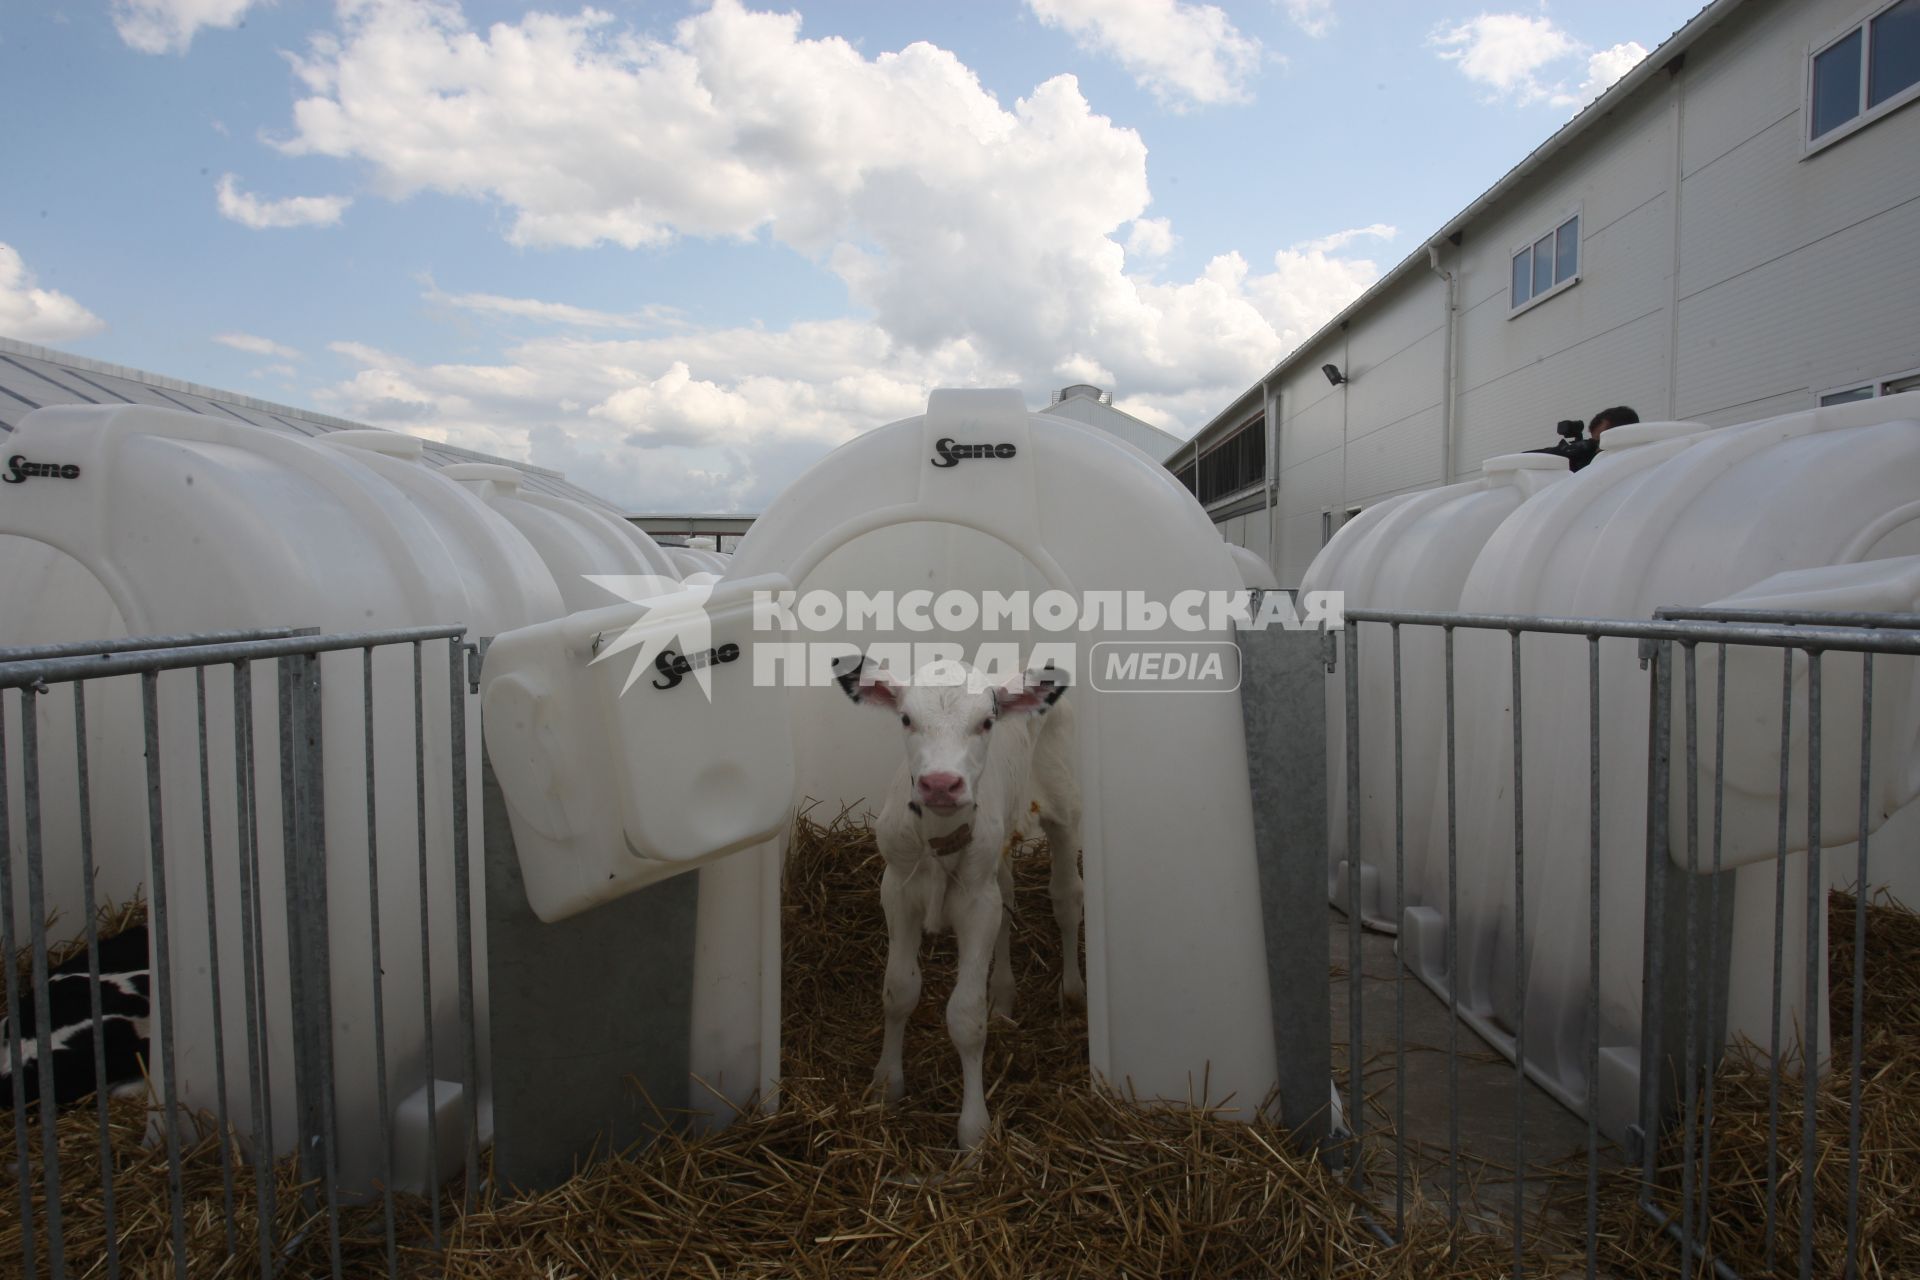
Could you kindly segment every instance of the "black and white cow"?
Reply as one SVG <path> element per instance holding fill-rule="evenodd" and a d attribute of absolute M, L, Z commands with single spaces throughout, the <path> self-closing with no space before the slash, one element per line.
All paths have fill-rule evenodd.
<path fill-rule="evenodd" d="M 17 1028 L 22 1041 L 19 1081 L 13 1077 L 10 1049 L 14 1018 L 0 1016 L 0 1111 L 37 1100 L 41 1093 L 41 1062 L 51 1060 L 55 1105 L 67 1106 L 96 1092 L 95 1051 L 87 954 L 83 951 L 53 969 L 48 977 L 50 1016 L 42 1021 L 35 1006 L 31 981 L 23 974 L 18 986 L 21 1000 Z M 141 924 L 99 942 L 101 1034 L 108 1088 L 142 1080 L 149 1035 L 149 974 L 148 929 Z"/>

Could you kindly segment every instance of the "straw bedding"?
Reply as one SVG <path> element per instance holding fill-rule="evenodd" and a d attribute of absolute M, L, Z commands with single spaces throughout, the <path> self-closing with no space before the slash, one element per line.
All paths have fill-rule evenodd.
<path fill-rule="evenodd" d="M 878 1053 L 885 930 L 878 899 L 879 866 L 869 830 L 844 815 L 825 825 L 800 820 L 785 899 L 784 1082 L 780 1111 L 695 1138 L 668 1127 L 650 1147 L 597 1162 L 551 1193 L 516 1198 L 483 1189 L 463 1217 L 457 1186 L 444 1204 L 444 1249 L 433 1249 L 425 1201 L 401 1201 L 395 1231 L 403 1275 L 523 1278 L 805 1276 L 1478 1276 L 1504 1274 L 1512 1265 L 1510 1237 L 1497 1227 L 1448 1236 L 1443 1206 L 1415 1200 L 1403 1245 L 1381 1244 L 1364 1215 L 1391 1220 L 1315 1163 L 1296 1156 L 1276 1127 L 1215 1119 L 1202 1108 L 1127 1107 L 1085 1079 L 1085 1019 L 1059 1009 L 1057 936 L 1047 896 L 1044 847 L 1019 848 L 1013 954 L 1019 986 L 1018 1025 L 996 1024 L 988 1036 L 987 1077 L 996 1130 L 973 1158 L 952 1149 L 960 1077 L 942 1016 L 953 973 L 951 938 L 928 941 L 922 1006 L 908 1029 L 908 1097 L 883 1109 L 864 1090 Z M 1920 1098 L 1920 916 L 1877 904 L 1872 910 L 1864 1226 L 1874 1274 L 1920 1274 L 1906 1192 L 1920 1180 L 1915 1100 Z M 1765 1075 L 1735 1063 L 1721 1073 L 1715 1100 L 1715 1240 L 1752 1276 L 1764 1193 L 1766 1094 Z M 237 1167 L 230 1220 L 216 1137 L 203 1123 L 185 1155 L 188 1245 L 195 1278 L 257 1275 L 253 1173 Z M 144 1103 L 113 1102 L 114 1189 L 124 1275 L 172 1275 L 165 1149 L 143 1147 Z M 87 1103 L 58 1122 L 69 1273 L 105 1274 L 95 1110 Z M 1634 1182 L 1611 1171 L 1602 1184 L 1602 1273 L 1673 1275 L 1678 1257 L 1633 1208 Z M 1547 1205 L 1527 1259 L 1534 1275 L 1583 1272 L 1583 1172 L 1544 1177 Z M 1818 1239 L 1823 1258 L 1844 1232 L 1845 1080 L 1824 1086 Z M 302 1209 L 290 1161 L 276 1168 L 279 1238 L 292 1241 L 281 1274 L 327 1274 L 327 1230 Z M 347 1211 L 342 1224 L 343 1271 L 350 1276 L 385 1272 L 385 1225 L 379 1204 Z M 0 1132 L 0 1275 L 23 1272 L 11 1117 Z M 1851 944 L 1851 908 L 1836 902 L 1834 988 L 1844 991 Z M 1797 1205 L 1798 1144 L 1782 1143 L 1783 1205 Z M 1782 1213 L 1779 1257 L 1797 1258 L 1796 1208 Z M 1374 1185 L 1391 1195 L 1392 1169 L 1383 1159 Z M 1781 1128 L 1798 1133 L 1790 1089 Z M 37 1114 L 27 1155 L 38 1166 Z"/>
<path fill-rule="evenodd" d="M 1868 900 L 1860 1120 L 1859 1275 L 1870 1277 L 1920 1277 L 1920 1217 L 1912 1209 L 1913 1188 L 1920 1187 L 1920 915 L 1883 897 Z M 1770 1127 L 1770 1079 L 1763 1052 L 1747 1044 L 1731 1051 L 1714 1079 L 1708 1241 L 1715 1254 L 1745 1277 L 1773 1274 L 1798 1275 L 1801 1246 L 1803 1076 L 1786 1072 L 1779 1088 L 1778 1129 Z M 1836 891 L 1828 899 L 1828 945 L 1833 1067 L 1817 1089 L 1813 1275 L 1842 1275 L 1847 1235 L 1848 1135 L 1856 898 Z M 1670 1138 L 1663 1151 L 1661 1187 L 1654 1202 L 1678 1221 L 1681 1213 L 1682 1164 L 1678 1138 Z M 1627 1239 L 1632 1195 L 1624 1188 L 1608 1206 L 1614 1231 Z M 1767 1248 L 1769 1148 L 1777 1150 L 1777 1187 L 1771 1256 Z M 1694 1220 L 1700 1221 L 1700 1160 L 1696 1150 Z M 1800 1061 L 1799 1041 L 1789 1038 L 1788 1059 Z"/>

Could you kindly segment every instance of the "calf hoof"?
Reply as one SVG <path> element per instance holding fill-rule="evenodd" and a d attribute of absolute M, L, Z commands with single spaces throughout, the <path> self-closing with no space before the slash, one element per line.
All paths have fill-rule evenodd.
<path fill-rule="evenodd" d="M 1084 979 L 1076 974 L 1063 979 L 1061 990 L 1061 1000 L 1063 1007 L 1081 1009 L 1086 1006 L 1087 994 Z"/>
<path fill-rule="evenodd" d="M 988 1114 L 983 1105 L 976 1113 L 963 1109 L 958 1123 L 958 1143 L 961 1149 L 971 1151 L 977 1148 L 986 1134 L 990 1123 Z"/>
<path fill-rule="evenodd" d="M 990 1006 L 990 1013 L 993 1017 L 1010 1022 L 1014 1021 L 1014 1012 L 1015 1002 L 1013 989 L 1009 988 L 1004 991 L 994 993 Z"/>
<path fill-rule="evenodd" d="M 885 1065 L 876 1067 L 872 1080 L 872 1088 L 879 1093 L 884 1101 L 889 1104 L 897 1103 L 904 1095 L 904 1072 L 889 1072 Z"/>

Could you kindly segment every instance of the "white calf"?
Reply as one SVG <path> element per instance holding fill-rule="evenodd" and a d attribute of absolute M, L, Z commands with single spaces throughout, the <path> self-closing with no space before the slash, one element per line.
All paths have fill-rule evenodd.
<path fill-rule="evenodd" d="M 1062 939 L 1062 998 L 1078 1004 L 1086 998 L 1078 957 L 1083 889 L 1078 867 L 1081 809 L 1072 708 L 1060 702 L 1065 677 L 1050 667 L 993 687 L 963 662 L 924 668 L 908 688 L 865 659 L 841 663 L 837 676 L 850 698 L 896 715 L 904 730 L 906 757 L 887 794 L 876 828 L 877 845 L 886 865 L 880 891 L 890 934 L 884 993 L 885 1038 L 874 1080 L 891 1102 L 904 1093 L 902 1054 L 905 1024 L 920 995 L 919 947 L 923 932 L 951 927 L 956 935 L 959 968 L 946 1019 L 963 1068 L 963 1101 L 957 1131 L 961 1147 L 974 1148 L 989 1127 L 981 1074 L 987 1014 L 1012 1017 L 1015 984 L 1010 970 L 1008 913 L 1014 888 L 1006 850 L 1023 814 L 1035 806 L 1052 854 L 1051 896 Z"/>

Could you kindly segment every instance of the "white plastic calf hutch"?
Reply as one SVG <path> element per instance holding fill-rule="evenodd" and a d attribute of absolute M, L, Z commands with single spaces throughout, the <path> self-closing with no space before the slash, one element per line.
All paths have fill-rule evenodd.
<path fill-rule="evenodd" d="M 1658 606 L 1714 604 L 1849 610 L 1914 610 L 1920 599 L 1920 396 L 1907 395 L 1823 408 L 1714 431 L 1690 422 L 1614 427 L 1590 467 L 1503 502 L 1459 486 L 1402 500 L 1331 541 L 1307 575 L 1313 587 L 1348 590 L 1350 605 L 1517 615 L 1648 618 Z M 1458 921 L 1447 921 L 1441 637 L 1404 627 L 1408 897 L 1398 912 L 1380 889 L 1362 907 L 1397 920 L 1412 967 L 1440 989 L 1454 983 L 1463 1013 L 1511 1053 L 1514 910 L 1510 658 L 1504 633 L 1456 632 Z M 1577 636 L 1534 635 L 1524 647 L 1528 958 L 1523 982 L 1529 1070 L 1570 1106 L 1585 1107 L 1587 932 L 1539 923 L 1587 917 L 1587 641 Z M 1640 1032 L 1648 684 L 1631 641 L 1600 645 L 1602 816 L 1601 1122 L 1617 1135 L 1633 1112 Z M 1780 727 L 1780 655 L 1734 648 L 1729 658 L 1723 867 L 1735 870 L 1727 1033 L 1769 1042 Z M 1876 662 L 1873 828 L 1890 819 L 1911 832 L 1920 787 L 1920 716 L 1910 658 Z M 1366 883 L 1391 884 L 1394 810 L 1387 629 L 1376 625 L 1378 652 L 1363 639 L 1362 822 Z M 1851 882 L 1855 857 L 1831 849 L 1858 837 L 1859 663 L 1830 661 L 1825 674 L 1823 832 L 1832 883 Z M 1788 884 L 1805 882 L 1806 774 L 1796 767 L 1790 789 Z M 1875 882 L 1912 885 L 1917 875 L 1910 841 L 1876 840 Z M 1702 796 L 1711 796 L 1714 653 L 1701 646 Z M 1796 658 L 1796 758 L 1806 758 L 1806 663 Z M 1790 963 L 1785 979 L 1786 1026 L 1802 1006 L 1802 973 Z M 1674 804 L 1669 848 L 1684 866 L 1686 812 Z M 1786 955 L 1801 955 L 1803 921 L 1787 910 Z M 1462 973 L 1446 974 L 1447 927 L 1458 929 Z"/>
<path fill-rule="evenodd" d="M 1228 550 L 1242 574 L 1243 585 L 1250 589 L 1266 591 L 1278 589 L 1279 583 L 1267 561 L 1251 548 L 1229 543 Z"/>
<path fill-rule="evenodd" d="M 716 572 L 710 562 L 696 549 L 674 546 L 663 546 L 662 550 L 674 564 L 678 573 L 684 578 L 695 573 L 711 573 Z"/>
<path fill-rule="evenodd" d="M 1342 590 L 1346 607 L 1444 611 L 1459 609 L 1461 588 L 1488 538 L 1523 502 L 1569 474 L 1564 459 L 1519 453 L 1489 460 L 1474 480 L 1382 500 L 1343 526 L 1310 566 L 1301 583 L 1301 591 Z M 1391 756 L 1381 754 L 1393 740 L 1391 700 L 1377 697 L 1361 702 L 1362 798 L 1369 821 L 1362 822 L 1362 915 L 1371 925 L 1397 929 L 1400 909 L 1392 900 L 1393 823 L 1374 821 L 1377 814 L 1393 815 Z M 1444 698 L 1440 680 L 1409 681 L 1404 692 L 1403 737 L 1406 763 L 1405 826 L 1424 836 L 1436 801 L 1444 804 L 1444 793 L 1435 790 L 1444 742 Z M 1340 698 L 1329 698 L 1327 710 L 1329 805 L 1329 889 L 1333 902 L 1345 908 L 1349 882 L 1346 872 L 1346 717 Z M 1439 670 L 1442 638 L 1428 629 L 1407 629 L 1401 639 L 1406 670 Z M 1390 671 L 1392 638 L 1383 628 L 1364 628 L 1360 640 L 1362 670 Z M 1409 878 L 1417 884 L 1426 847 L 1423 839 L 1408 846 Z"/>
<path fill-rule="evenodd" d="M 802 688 L 755 685 L 757 646 L 799 640 L 1066 639 L 1083 654 L 1113 632 L 912 634 L 754 631 L 749 602 L 753 589 L 1053 589 L 1072 593 L 1139 591 L 1163 603 L 1184 589 L 1239 589 L 1243 574 L 1190 494 L 1147 456 L 1099 433 L 1026 411 L 1016 392 L 936 391 L 925 414 L 872 431 L 843 446 L 798 479 L 751 528 L 718 589 L 682 598 L 682 613 L 621 606 L 500 637 L 490 649 L 482 684 L 488 750 L 503 787 L 529 893 L 541 915 L 554 919 L 699 865 L 698 922 L 693 974 L 691 1070 L 737 1105 L 773 1097 L 779 1071 L 780 873 L 795 798 L 876 809 L 901 752 L 897 731 L 851 704 L 829 679 Z M 1239 697 L 1232 693 L 1099 692 L 1084 660 L 1073 690 L 1081 731 L 1091 1067 L 1142 1098 L 1231 1098 L 1245 1115 L 1267 1097 L 1277 1074 Z M 622 696 L 629 660 L 592 661 L 638 620 L 641 634 L 726 656 L 705 669 L 712 695 L 646 673 Z M 1181 633 L 1180 642 L 1231 642 L 1231 635 Z M 950 456 L 961 443 L 998 446 L 986 454 Z M 711 628 L 684 642 L 692 619 Z M 881 957 L 874 957 L 876 1026 Z"/>
<path fill-rule="evenodd" d="M 678 580 L 683 571 L 667 551 L 631 523 L 572 500 L 522 489 L 522 474 L 511 467 L 489 463 L 460 463 L 441 469 L 441 476 L 461 482 L 523 535 L 551 572 L 568 612 L 602 607 L 620 597 L 591 579 L 600 575 Z"/>
<path fill-rule="evenodd" d="M 716 574 L 725 574 L 732 560 L 730 554 L 711 551 L 703 548 L 681 547 L 669 549 L 669 553 L 675 562 L 681 566 L 686 574 L 701 572 Z"/>
<path fill-rule="evenodd" d="M 133 406 L 41 409 L 27 416 L 8 440 L 14 453 L 78 466 L 76 478 L 9 485 L 0 498 L 0 645 L 292 625 L 346 632 L 463 622 L 476 637 L 558 615 L 563 593 L 531 543 L 476 494 L 419 459 L 419 442 L 385 432 L 344 432 L 316 443 L 206 416 Z M 365 763 L 359 655 L 344 654 L 322 685 L 335 1060 L 341 1163 L 343 1185 L 366 1187 L 380 1165 L 372 1086 Z M 378 835 L 391 1096 L 397 1109 L 425 1086 L 411 659 L 391 648 L 375 654 Z M 164 675 L 158 682 L 178 1097 L 188 1106 L 212 1109 L 215 1093 L 195 702 L 190 678 Z M 138 677 L 125 677 L 91 689 L 89 731 L 98 894 L 121 901 L 147 889 L 149 848 Z M 278 756 L 273 663 L 254 664 L 262 919 L 274 1135 L 284 1149 L 293 1139 L 287 971 Z M 434 1018 L 440 1077 L 458 1077 L 450 816 L 449 699 L 445 647 L 431 644 L 425 682 L 425 746 Z M 80 920 L 71 699 L 38 697 L 48 898 L 71 928 Z M 212 769 L 212 837 L 223 969 L 241 955 L 233 765 Z M 230 1115 L 243 1128 L 250 1113 L 241 983 L 233 967 L 222 986 Z M 231 684 L 217 667 L 207 674 L 209 746 L 213 761 L 234 760 Z M 396 1168 L 405 1184 L 424 1171 L 424 1135 L 401 1128 Z M 20 769 L 10 771 L 13 849 L 21 848 Z M 486 968 L 475 970 L 481 1043 L 486 1035 Z M 9 715 L 9 758 L 19 761 L 18 715 Z M 470 790 L 469 831 L 480 831 L 478 786 Z M 479 734 L 469 734 L 470 765 L 478 766 Z M 476 920 L 476 954 L 484 955 L 484 920 Z M 485 1056 L 479 1119 L 487 1123 Z"/>

